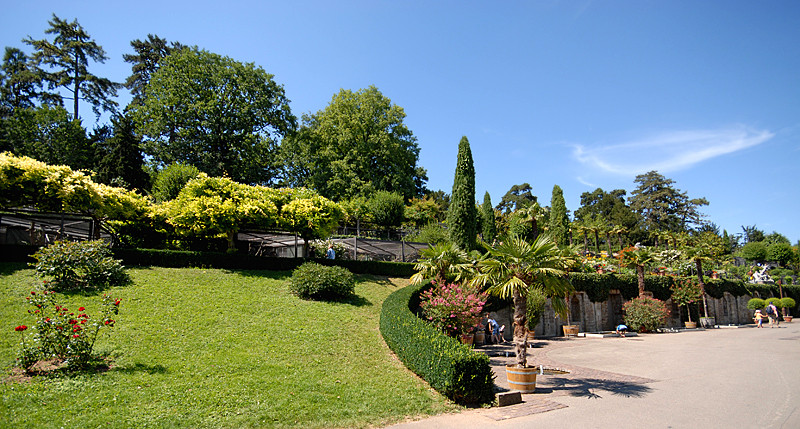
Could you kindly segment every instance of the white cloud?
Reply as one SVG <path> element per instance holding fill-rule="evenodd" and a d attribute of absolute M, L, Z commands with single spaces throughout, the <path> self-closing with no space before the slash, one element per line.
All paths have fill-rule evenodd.
<path fill-rule="evenodd" d="M 767 141 L 773 137 L 774 133 L 764 130 L 756 130 L 744 127 L 734 127 L 726 129 L 677 131 L 668 132 L 616 144 L 592 146 L 574 145 L 573 156 L 581 163 L 608 173 L 628 175 L 639 174 L 652 170 L 667 173 L 685 169 L 703 161 L 758 145 Z"/>

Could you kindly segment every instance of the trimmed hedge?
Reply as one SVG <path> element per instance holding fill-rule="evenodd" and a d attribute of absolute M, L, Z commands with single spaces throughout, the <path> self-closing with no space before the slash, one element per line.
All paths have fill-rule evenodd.
<path fill-rule="evenodd" d="M 196 267 L 211 268 L 283 271 L 292 271 L 308 260 L 300 258 L 276 258 L 262 257 L 233 253 L 167 250 L 160 249 L 112 248 L 114 257 L 122 260 L 126 266 L 155 266 L 171 268 Z M 354 274 L 364 274 L 381 275 L 389 277 L 410 278 L 415 272 L 413 263 L 377 261 L 331 260 L 325 259 L 312 259 L 319 264 L 330 266 L 340 266 L 346 268 Z M 31 256 L 38 250 L 40 246 L 22 245 L 1 245 L 0 250 L 0 261 L 7 262 L 36 262 Z"/>
<path fill-rule="evenodd" d="M 417 317 L 410 308 L 417 308 L 420 293 L 428 284 L 412 285 L 392 293 L 383 303 L 380 320 L 380 330 L 387 344 L 409 369 L 423 378 L 435 389 L 455 402 L 463 404 L 482 404 L 494 402 L 494 375 L 491 369 L 489 357 L 485 354 L 474 352 L 471 348 L 444 334 L 428 323 Z"/>
<path fill-rule="evenodd" d="M 629 300 L 638 296 L 638 281 L 636 275 L 629 274 L 569 273 L 569 277 L 576 291 L 584 291 L 592 302 L 602 302 L 608 299 L 610 290 L 619 290 L 624 299 Z M 746 295 L 753 296 L 756 291 L 761 297 L 780 296 L 779 286 L 775 284 L 752 284 L 739 280 L 705 278 L 706 293 L 713 298 L 721 299 L 726 291 L 736 297 Z M 654 298 L 665 301 L 671 297 L 670 287 L 676 278 L 669 276 L 645 276 L 645 289 L 653 293 Z M 790 285 L 784 285 L 782 288 L 784 296 L 789 296 L 797 300 L 800 296 L 800 286 Z M 691 277 L 694 281 L 697 277 Z"/>

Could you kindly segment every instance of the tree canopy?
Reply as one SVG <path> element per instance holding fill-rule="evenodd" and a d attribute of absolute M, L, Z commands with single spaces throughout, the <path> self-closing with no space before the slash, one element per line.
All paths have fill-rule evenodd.
<path fill-rule="evenodd" d="M 703 216 L 699 211 L 699 206 L 708 205 L 708 201 L 704 198 L 690 199 L 685 192 L 673 187 L 674 181 L 663 176 L 656 171 L 650 172 L 636 176 L 635 183 L 639 184 L 629 199 L 630 208 L 641 216 L 644 229 L 651 231 L 661 230 L 674 231 L 682 231 L 687 230 L 694 226 L 700 226 L 703 222 Z"/>
<path fill-rule="evenodd" d="M 475 249 L 477 232 L 477 211 L 475 201 L 475 176 L 474 165 L 470 146 L 467 137 L 463 136 L 459 142 L 453 188 L 447 218 L 448 231 L 451 242 L 461 249 L 468 252 Z"/>
<path fill-rule="evenodd" d="M 310 187 L 327 197 L 337 201 L 346 200 L 359 195 L 368 196 L 378 190 L 400 193 L 406 199 L 422 195 L 427 178 L 425 170 L 418 166 L 419 150 L 415 137 L 404 123 L 405 113 L 401 107 L 395 105 L 374 86 L 354 92 L 343 89 L 334 96 L 326 108 L 312 115 L 303 115 L 301 128 L 282 142 L 282 152 L 287 168 L 286 177 L 290 185 Z"/>
<path fill-rule="evenodd" d="M 279 175 L 277 152 L 277 139 L 296 127 L 296 119 L 291 113 L 283 87 L 275 82 L 272 75 L 250 63 L 243 63 L 207 51 L 195 49 L 182 49 L 163 59 L 144 90 L 144 99 L 141 105 L 133 106 L 132 113 L 138 131 L 149 138 L 144 143 L 144 151 L 159 165 L 183 162 L 194 166 L 211 176 L 225 176 L 239 182 L 253 184 L 269 184 L 275 182 Z"/>
<path fill-rule="evenodd" d="M 508 214 L 517 210 L 526 208 L 531 205 L 537 202 L 537 197 L 532 194 L 532 186 L 526 182 L 520 185 L 513 185 L 502 198 L 496 207 L 496 209 Z"/>

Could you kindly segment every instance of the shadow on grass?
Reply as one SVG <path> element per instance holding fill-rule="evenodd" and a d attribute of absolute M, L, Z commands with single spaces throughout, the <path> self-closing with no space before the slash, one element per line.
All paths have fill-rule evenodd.
<path fill-rule="evenodd" d="M 564 392 L 571 396 L 578 397 L 585 397 L 591 399 L 599 399 L 603 397 L 597 392 L 602 391 L 610 392 L 613 395 L 618 395 L 626 397 L 642 397 L 646 394 L 652 392 L 653 389 L 641 383 L 592 378 L 583 378 L 575 379 L 563 377 L 548 377 L 547 383 L 541 387 L 537 386 L 536 393 L 540 393 L 544 394 L 556 392 Z"/>
<path fill-rule="evenodd" d="M 124 366 L 115 366 L 109 369 L 110 372 L 117 372 L 128 375 L 138 373 L 146 373 L 151 375 L 156 374 L 164 374 L 168 372 L 167 368 L 162 365 L 148 365 L 140 363 L 133 363 L 135 364 Z"/>
<path fill-rule="evenodd" d="M 21 262 L 0 262 L 0 277 L 7 276 L 11 275 L 18 271 L 29 269 L 33 269 L 27 263 Z"/>

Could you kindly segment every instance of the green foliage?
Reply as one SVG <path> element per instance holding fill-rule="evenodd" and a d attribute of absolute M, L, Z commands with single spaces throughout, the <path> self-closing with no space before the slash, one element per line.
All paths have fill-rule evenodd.
<path fill-rule="evenodd" d="M 300 235 L 307 244 L 309 240 L 317 238 L 326 238 L 335 230 L 343 216 L 343 210 L 338 204 L 309 190 L 302 189 L 289 191 L 292 199 L 284 204 L 281 208 L 281 222 L 285 228 Z"/>
<path fill-rule="evenodd" d="M 184 162 L 211 176 L 228 177 L 235 181 L 250 184 L 269 184 L 277 178 L 279 167 L 277 163 L 277 139 L 294 129 L 297 120 L 291 113 L 283 87 L 275 82 L 272 75 L 251 63 L 242 63 L 229 58 L 202 50 L 188 48 L 174 52 L 162 60 L 144 90 L 144 98 L 142 104 L 133 104 L 131 114 L 137 125 L 137 130 L 148 138 L 143 145 L 143 149 L 157 165 Z"/>
<path fill-rule="evenodd" d="M 771 304 L 774 304 L 776 308 L 781 308 L 781 298 L 777 297 L 770 297 L 765 299 L 765 305 L 768 306 Z"/>
<path fill-rule="evenodd" d="M 409 306 L 416 308 L 421 290 L 429 285 L 412 285 L 395 292 L 384 301 L 381 311 L 380 329 L 386 343 L 409 369 L 424 379 L 435 389 L 457 403 L 476 404 L 491 403 L 494 399 L 494 377 L 488 355 L 473 352 L 470 348 L 445 335 L 433 326 L 415 316 Z"/>
<path fill-rule="evenodd" d="M 568 212 L 564 198 L 562 189 L 558 185 L 554 185 L 551 200 L 551 208 L 549 228 L 550 233 L 553 235 L 554 241 L 560 246 L 568 245 L 567 235 L 567 231 L 569 227 L 569 221 Z"/>
<path fill-rule="evenodd" d="M 130 42 L 131 47 L 135 50 L 135 54 L 123 54 L 124 61 L 132 64 L 131 68 L 132 73 L 126 80 L 125 87 L 130 90 L 132 97 L 131 103 L 136 104 L 142 104 L 144 97 L 144 91 L 152 76 L 158 69 L 162 60 L 174 52 L 183 48 L 181 44 L 177 42 L 173 42 L 169 45 L 167 41 L 155 35 L 149 33 L 145 41 L 137 39 Z"/>
<path fill-rule="evenodd" d="M 463 250 L 468 252 L 476 248 L 477 226 L 476 222 L 477 214 L 475 203 L 475 171 L 470 146 L 467 137 L 463 136 L 459 144 L 451 201 L 448 211 L 447 220 L 450 241 Z"/>
<path fill-rule="evenodd" d="M 99 181 L 108 185 L 120 186 L 130 190 L 137 189 L 143 191 L 149 189 L 149 177 L 144 168 L 144 159 L 141 152 L 141 138 L 135 134 L 134 125 L 129 115 L 111 117 L 113 136 L 101 142 L 95 143 L 95 149 L 102 153 L 95 171 Z"/>
<path fill-rule="evenodd" d="M 767 260 L 767 248 L 764 243 L 759 241 L 760 242 L 749 242 L 744 245 L 739 252 L 738 255 L 743 258 L 749 261 L 753 261 L 762 262 Z"/>
<path fill-rule="evenodd" d="M 496 218 L 493 206 L 492 206 L 490 194 L 487 191 L 484 196 L 484 200 L 480 212 L 482 231 L 481 230 L 483 242 L 491 243 L 494 241 L 497 235 Z"/>
<path fill-rule="evenodd" d="M 113 328 L 119 311 L 120 300 L 103 294 L 101 314 L 94 319 L 86 313 L 84 306 L 71 311 L 64 304 L 57 304 L 52 293 L 48 291 L 38 293 L 34 291 L 27 299 L 29 306 L 28 313 L 34 315 L 33 333 L 27 341 L 23 332 L 22 346 L 17 359 L 19 365 L 27 371 L 37 362 L 54 358 L 72 368 L 85 367 L 93 358 L 93 348 L 101 328 Z M 28 329 L 26 325 L 20 325 L 15 330 L 22 332 Z"/>
<path fill-rule="evenodd" d="M 538 324 L 544 314 L 547 301 L 547 296 L 541 288 L 534 287 L 529 290 L 527 297 L 527 329 L 532 332 Z"/>
<path fill-rule="evenodd" d="M 352 297 L 354 294 L 355 280 L 351 272 L 344 268 L 333 266 L 325 266 L 312 262 L 307 262 L 294 270 L 290 282 L 290 291 L 303 299 L 309 299 L 325 301 L 334 300 L 340 300 Z"/>
<path fill-rule="evenodd" d="M 151 195 L 156 202 L 165 202 L 177 198 L 180 192 L 187 183 L 198 176 L 201 172 L 195 167 L 190 165 L 179 163 L 173 163 L 158 171 L 154 177 Z"/>
<path fill-rule="evenodd" d="M 782 266 L 786 266 L 791 263 L 796 261 L 798 257 L 792 246 L 787 242 L 779 242 L 767 246 L 766 251 L 766 256 L 767 260 L 778 263 Z"/>
<path fill-rule="evenodd" d="M 747 308 L 751 310 L 761 310 L 765 308 L 766 307 L 766 303 L 763 299 L 757 298 L 753 298 L 749 300 L 747 304 Z"/>
<path fill-rule="evenodd" d="M 789 297 L 785 297 L 781 299 L 780 305 L 778 305 L 779 308 L 783 308 L 794 309 L 797 305 L 795 300 L 793 298 Z"/>
<path fill-rule="evenodd" d="M 405 114 L 402 108 L 394 104 L 374 86 L 355 91 L 343 89 L 334 95 L 326 108 L 312 115 L 303 115 L 301 128 L 281 142 L 281 151 L 286 167 L 287 178 L 291 186 L 303 186 L 317 190 L 322 195 L 335 201 L 347 200 L 359 195 L 367 197 L 379 190 L 399 193 L 406 199 L 421 195 L 427 177 L 424 169 L 418 166 L 419 150 L 415 137 L 403 122 Z"/>
<path fill-rule="evenodd" d="M 60 241 L 41 249 L 33 255 L 37 263 L 32 263 L 38 275 L 44 279 L 44 289 L 53 291 L 90 290 L 128 284 L 130 279 L 120 261 L 113 258 L 109 245 L 105 241 L 95 240 L 94 241 L 74 242 Z"/>
<path fill-rule="evenodd" d="M 449 241 L 447 230 L 442 227 L 439 223 L 432 223 L 422 227 L 415 233 L 405 237 L 406 241 L 426 243 L 433 245 L 443 243 Z"/>
<path fill-rule="evenodd" d="M 406 207 L 404 215 L 409 225 L 414 227 L 419 228 L 444 220 L 444 216 L 446 211 L 439 201 L 427 195 L 422 198 L 412 198 Z"/>
<path fill-rule="evenodd" d="M 371 218 L 374 223 L 382 228 L 388 230 L 394 227 L 399 227 L 402 223 L 404 218 L 405 208 L 403 196 L 395 192 L 381 191 L 376 191 L 369 199 L 367 203 Z"/>
<path fill-rule="evenodd" d="M 78 120 L 73 119 L 63 107 L 43 105 L 38 107 L 22 108 L 15 109 L 12 114 L 0 122 L 0 148 L 5 148 L 20 156 L 28 156 L 47 163 L 57 165 L 65 165 L 75 169 L 89 169 L 95 167 L 95 155 L 91 143 L 86 135 L 86 131 Z"/>
<path fill-rule="evenodd" d="M 632 330 L 641 331 L 652 331 L 665 324 L 669 313 L 668 309 L 663 301 L 645 296 L 636 298 L 624 304 L 623 308 L 625 324 L 629 326 Z"/>
<path fill-rule="evenodd" d="M 532 194 L 532 186 L 526 182 L 520 185 L 513 185 L 502 198 L 496 209 L 506 214 L 508 214 L 521 209 L 524 209 L 537 202 L 537 197 Z"/>

